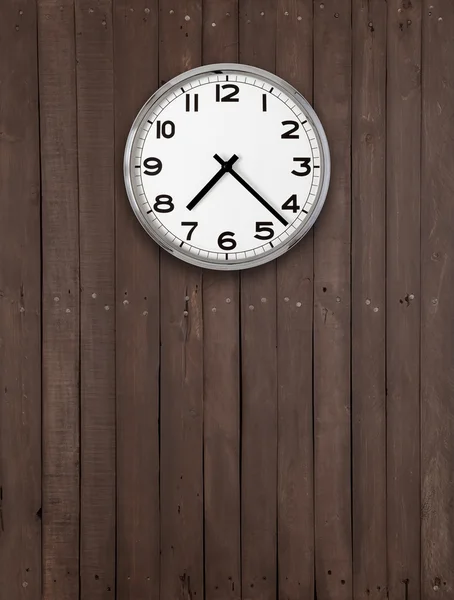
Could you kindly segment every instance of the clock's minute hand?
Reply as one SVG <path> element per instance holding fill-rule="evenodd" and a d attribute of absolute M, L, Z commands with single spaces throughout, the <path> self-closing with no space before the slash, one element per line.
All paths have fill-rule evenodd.
<path fill-rule="evenodd" d="M 232 169 L 232 165 L 229 160 L 228 162 L 223 161 L 217 154 L 213 156 L 225 169 L 227 171 L 240 183 L 265 207 L 267 208 L 269 212 L 285 226 L 288 226 L 288 221 L 282 216 L 253 188 L 235 171 Z"/>
<path fill-rule="evenodd" d="M 232 165 L 237 161 L 239 157 L 235 154 L 226 162 L 223 161 L 221 168 L 212 178 L 187 205 L 187 210 L 192 210 L 200 201 L 213 186 L 221 179 L 224 174 L 228 172 Z"/>

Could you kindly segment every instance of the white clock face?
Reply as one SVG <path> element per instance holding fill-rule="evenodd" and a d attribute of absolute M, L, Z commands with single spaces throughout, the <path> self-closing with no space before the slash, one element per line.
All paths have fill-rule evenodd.
<path fill-rule="evenodd" d="M 142 108 L 131 129 L 125 152 L 125 182 L 129 198 L 136 215 L 148 233 L 164 248 L 187 262 L 214 269 L 240 269 L 264 263 L 285 252 L 309 230 L 321 210 L 329 185 L 329 150 L 322 127 L 312 108 L 296 90 L 270 73 L 242 65 L 213 65 L 190 71 L 166 84 Z"/>

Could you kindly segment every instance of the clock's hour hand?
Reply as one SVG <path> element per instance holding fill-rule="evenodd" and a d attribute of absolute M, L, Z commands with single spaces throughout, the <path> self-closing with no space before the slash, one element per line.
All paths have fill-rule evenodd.
<path fill-rule="evenodd" d="M 221 168 L 212 178 L 187 205 L 187 210 L 192 210 L 200 201 L 206 194 L 222 177 L 231 167 L 239 158 L 237 155 L 234 155 L 226 162 L 223 161 Z"/>
<path fill-rule="evenodd" d="M 229 160 L 228 162 L 223 161 L 217 154 L 213 156 L 223 167 L 227 171 L 240 183 L 265 207 L 266 207 L 271 214 L 281 223 L 285 226 L 288 226 L 288 221 L 282 216 L 257 192 L 235 171 L 232 169 L 232 165 Z"/>

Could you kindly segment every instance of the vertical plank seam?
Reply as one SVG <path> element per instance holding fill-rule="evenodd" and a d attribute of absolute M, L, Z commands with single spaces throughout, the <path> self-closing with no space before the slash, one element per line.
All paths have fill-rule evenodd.
<path fill-rule="evenodd" d="M 202 395 L 202 409 L 201 413 L 202 419 L 202 434 L 201 447 L 202 451 L 201 462 L 202 479 L 201 483 L 202 501 L 202 578 L 203 600 L 206 600 L 207 591 L 206 588 L 206 498 L 205 475 L 205 371 L 204 367 L 205 363 L 205 338 L 204 315 L 204 292 L 203 269 L 200 269 L 200 296 L 202 328 L 202 347 L 201 351 L 202 361 L 202 371 L 201 375 L 202 385 L 201 391 Z M 204 65 L 204 1 L 200 0 L 200 64 Z"/>
<path fill-rule="evenodd" d="M 278 264 L 276 259 L 274 262 L 274 299 L 275 303 L 274 320 L 274 329 L 275 333 L 274 340 L 275 347 L 274 356 L 275 368 L 276 370 L 274 395 L 275 399 L 275 417 L 276 445 L 275 450 L 276 454 L 275 465 L 275 480 L 276 484 L 275 493 L 275 550 L 275 554 L 276 574 L 275 581 L 276 599 L 279 600 L 279 409 L 278 376 L 278 295 L 277 291 L 278 279 Z M 277 25 L 278 17 L 278 3 L 276 0 L 273 5 L 274 9 L 274 60 L 273 71 L 276 75 L 277 59 L 278 29 Z"/>
<path fill-rule="evenodd" d="M 239 537 L 239 581 L 240 597 L 243 598 L 243 545 L 242 541 L 243 527 L 242 476 L 242 459 L 243 407 L 243 367 L 242 344 L 242 307 L 241 303 L 242 289 L 242 278 L 240 273 L 238 279 L 238 294 L 237 298 L 238 306 L 238 317 L 239 321 L 238 328 L 239 373 L 238 374 L 239 379 L 238 384 L 239 404 L 238 409 L 239 413 L 238 415 L 239 421 L 238 434 L 239 438 L 238 440 L 239 450 L 238 454 L 239 472 L 239 524 L 240 528 Z M 238 10 L 238 26 L 239 24 L 239 8 Z M 239 35 L 238 37 L 238 45 L 239 43 Z"/>
<path fill-rule="evenodd" d="M 206 527 L 206 497 L 205 474 L 205 371 L 204 367 L 205 363 L 205 338 L 204 315 L 204 294 L 203 269 L 200 269 L 200 294 L 202 329 L 202 349 L 201 353 L 202 359 L 202 372 L 201 376 L 202 382 L 202 444 L 202 455 L 201 459 L 202 463 L 202 480 L 201 484 L 202 500 L 202 573 L 203 595 L 203 600 L 206 600 Z M 204 65 L 204 0 L 201 0 L 200 9 L 200 63 Z"/>
<path fill-rule="evenodd" d="M 115 387 L 114 397 L 115 411 L 115 430 L 114 434 L 115 446 L 114 452 L 115 478 L 115 507 L 114 514 L 115 532 L 114 541 L 115 547 L 114 556 L 114 562 L 115 568 L 114 572 L 115 600 L 118 600 L 118 554 L 117 541 L 118 519 L 118 454 L 117 449 L 118 445 L 117 430 L 117 401 L 117 315 L 117 246 L 116 242 L 117 236 L 117 217 L 116 213 L 117 203 L 117 196 L 116 191 L 117 179 L 114 175 L 113 182 L 113 208 L 114 212 L 113 216 L 114 244 L 114 285 L 113 302 L 115 314 L 114 317 L 114 359 L 115 371 L 114 375 Z M 116 89 L 115 82 L 115 25 L 116 21 L 115 14 L 115 0 L 112 0 L 112 62 L 113 108 L 113 126 L 114 130 L 113 141 L 113 162 L 115 170 L 117 166 L 117 150 L 115 130 L 116 117 L 115 106 L 115 93 Z"/>
<path fill-rule="evenodd" d="M 158 487 L 157 491 L 158 505 L 157 525 L 158 547 L 157 570 L 158 586 L 156 596 L 156 600 L 161 600 L 161 576 L 162 572 L 161 567 L 162 543 L 161 522 L 161 386 L 162 364 L 162 312 L 161 291 L 162 287 L 161 276 L 161 249 L 158 244 L 157 254 L 158 284 L 157 302 L 158 306 L 158 342 L 159 346 L 158 351 L 157 399 L 157 455 L 157 479 Z M 157 23 L 156 26 L 156 41 L 154 48 L 156 55 L 156 76 L 155 85 L 160 86 L 160 57 L 161 53 L 160 34 L 160 11 L 161 7 L 160 0 L 155 0 L 156 14 Z"/>
<path fill-rule="evenodd" d="M 201 391 L 202 397 L 202 436 L 201 444 L 202 454 L 201 458 L 202 464 L 202 479 L 201 483 L 202 499 L 202 572 L 203 594 L 203 599 L 206 600 L 206 530 L 205 507 L 206 503 L 205 486 L 205 403 L 205 384 L 204 386 L 205 376 L 204 368 L 205 360 L 204 345 L 205 331 L 203 319 L 204 311 L 204 300 L 203 269 L 200 269 L 200 299 L 201 309 L 200 311 L 202 323 L 202 371 L 201 375 L 202 383 L 202 387 Z M 201 62 L 203 62 L 203 1 L 201 7 L 202 48 L 201 53 Z"/>
<path fill-rule="evenodd" d="M 355 491 L 353 452 L 355 448 L 353 430 L 353 423 L 354 401 L 352 385 L 353 379 L 353 352 L 352 343 L 350 343 L 349 361 L 350 375 L 350 494 L 351 498 L 350 507 L 350 518 L 352 530 L 351 558 L 352 568 L 351 586 L 352 592 L 352 598 L 355 599 L 355 570 L 353 566 L 356 557 L 354 538 L 355 540 L 354 519 Z M 354 53 L 356 37 L 355 23 L 353 17 L 353 11 L 351 10 L 350 18 L 351 38 L 350 52 L 351 84 L 351 98 L 352 114 L 355 107 L 356 109 L 356 90 L 354 87 L 358 78 L 353 76 L 355 63 Z M 353 337 L 353 306 L 354 302 L 353 287 L 353 256 L 354 252 L 353 243 L 353 209 L 350 212 L 350 279 L 349 283 L 350 299 L 350 308 L 349 312 L 351 337 Z M 354 163 L 353 160 L 353 152 L 357 145 L 353 122 L 353 117 L 350 120 L 350 137 L 351 141 L 350 156 L 351 192 L 351 205 L 353 205 L 353 199 L 355 190 L 353 188 L 355 180 L 353 172 Z M 367 9 L 367 16 L 370 17 L 369 8 L 369 3 Z M 357 12 L 361 13 L 361 7 L 359 7 Z M 357 192 L 357 197 L 360 197 L 360 192 Z M 359 16 L 357 21 L 360 21 Z"/>
<path fill-rule="evenodd" d="M 74 58 L 75 62 L 74 66 L 75 88 L 75 109 L 76 129 L 75 133 L 76 141 L 76 164 L 78 191 L 77 195 L 78 233 L 78 288 L 77 292 L 78 296 L 79 313 L 78 332 L 78 360 L 79 364 L 78 375 L 78 416 L 79 454 L 79 494 L 78 545 L 78 553 L 79 557 L 78 562 L 79 567 L 78 578 L 79 582 L 78 591 L 79 600 L 81 600 L 81 551 L 82 529 L 81 509 L 82 503 L 82 392 L 82 331 L 82 313 L 81 290 L 82 286 L 81 271 L 80 216 L 80 192 L 79 143 L 79 115 L 78 78 L 77 27 L 76 0 L 73 0 L 72 4 L 73 10 L 74 36 Z"/>
<path fill-rule="evenodd" d="M 421 218 L 422 194 L 422 180 L 423 154 L 423 137 L 424 133 L 423 122 L 423 108 L 424 106 L 423 97 L 425 86 L 423 85 L 424 79 L 423 65 L 424 53 L 424 27 L 423 25 L 426 12 L 425 10 L 425 0 L 421 0 L 420 11 L 420 83 L 420 137 L 419 141 L 420 147 L 419 168 L 419 416 L 419 443 L 418 447 L 419 465 L 419 498 L 420 514 L 422 514 L 422 368 L 422 292 L 423 288 L 422 283 L 422 222 Z M 422 554 L 423 545 L 422 534 L 422 521 L 420 518 L 420 533 L 419 538 L 420 542 L 419 557 L 420 593 L 423 594 L 424 584 L 423 578 L 424 578 Z"/>
<path fill-rule="evenodd" d="M 312 231 L 312 296 L 311 305 L 312 309 L 311 330 L 311 351 L 312 373 L 312 387 L 311 391 L 312 401 L 312 494 L 312 517 L 313 525 L 312 529 L 313 543 L 312 561 L 313 573 L 313 594 L 314 600 L 317 600 L 317 579 L 316 562 L 315 558 L 316 554 L 316 530 L 315 521 L 316 499 L 315 454 L 316 450 L 315 437 L 315 363 L 314 359 L 315 351 L 315 336 L 314 332 L 315 326 L 315 246 L 315 231 L 316 223 Z M 312 107 L 314 104 L 315 74 L 315 0 L 311 2 L 312 12 L 312 48 L 311 101 Z"/>
<path fill-rule="evenodd" d="M 158 298 L 159 324 L 158 328 L 159 334 L 158 392 L 158 404 L 157 408 L 158 426 L 158 526 L 159 544 L 158 567 L 158 574 L 159 587 L 157 595 L 157 599 L 161 600 L 162 558 L 162 527 L 161 504 L 161 476 L 162 472 L 161 467 L 161 397 L 162 357 L 162 303 L 161 299 L 162 281 L 161 257 L 162 249 L 158 246 L 158 276 L 159 288 L 157 296 Z M 160 1 L 158 0 L 158 41 L 157 45 L 160 46 Z M 160 79 L 159 61 L 157 70 L 158 80 L 158 88 Z"/>
<path fill-rule="evenodd" d="M 388 534 L 389 530 L 388 513 L 388 462 L 389 447 L 388 424 L 388 275 L 388 230 L 387 226 L 388 222 L 388 122 L 388 76 L 389 44 L 388 40 L 389 18 L 390 6 L 388 2 L 386 5 L 386 30 L 385 61 L 385 103 L 386 111 L 384 124 L 385 134 L 385 189 L 384 191 L 385 197 L 384 218 L 385 230 L 384 236 L 385 258 L 385 325 L 384 335 L 385 339 L 385 362 L 384 366 L 385 382 L 385 467 L 386 504 L 385 511 L 386 532 L 385 536 L 386 542 L 386 590 L 387 598 L 389 595 L 390 584 L 389 577 L 389 553 Z"/>
<path fill-rule="evenodd" d="M 39 195 L 40 201 L 39 216 L 40 238 L 39 242 L 40 246 L 40 290 L 39 294 L 40 300 L 40 338 L 39 342 L 40 348 L 40 357 L 41 361 L 40 368 L 40 413 L 41 417 L 40 426 L 41 437 L 40 442 L 40 459 L 41 465 L 40 478 L 41 482 L 40 497 L 41 514 L 42 516 L 43 496 L 43 424 L 43 408 L 44 404 L 43 399 L 43 367 L 44 363 L 43 340 L 43 289 L 44 291 L 43 280 L 44 275 L 43 268 L 43 194 L 42 181 L 43 183 L 41 144 L 42 140 L 41 119 L 40 89 L 39 34 L 39 0 L 37 0 L 35 6 L 35 16 L 36 54 L 37 86 L 38 135 L 38 159 L 39 181 Z M 41 517 L 40 522 L 40 551 L 41 553 L 40 560 L 41 565 L 40 588 L 41 597 L 43 593 L 44 569 L 43 555 L 43 520 Z"/>
<path fill-rule="evenodd" d="M 162 578 L 162 526 L 161 477 L 162 473 L 161 464 L 162 443 L 161 436 L 161 426 L 162 422 L 161 415 L 162 373 L 162 300 L 161 296 L 162 284 L 162 254 L 163 250 L 158 245 L 158 276 L 159 288 L 157 296 L 158 300 L 159 321 L 158 330 L 159 334 L 158 377 L 158 404 L 157 408 L 158 428 L 158 526 L 159 544 L 158 567 L 158 576 L 159 588 L 157 591 L 157 598 L 161 600 Z M 157 12 L 157 40 L 156 44 L 157 50 L 157 80 L 156 84 L 158 88 L 161 84 L 160 59 L 161 35 L 161 0 L 156 0 Z"/>
<path fill-rule="evenodd" d="M 158 276 L 159 290 L 157 296 L 159 320 L 158 332 L 159 338 L 158 371 L 158 388 L 157 411 L 158 427 L 157 425 L 158 445 L 158 457 L 157 464 L 158 472 L 157 476 L 158 482 L 158 527 L 159 543 L 158 566 L 158 581 L 157 600 L 161 598 L 161 564 L 162 542 L 161 504 L 161 385 L 162 363 L 162 336 L 161 299 L 161 247 L 158 250 Z M 158 4 L 158 48 L 159 46 L 159 1 Z M 159 68 L 158 70 L 158 82 L 159 80 Z"/>
<path fill-rule="evenodd" d="M 276 566 L 275 589 L 276 599 L 279 600 L 279 507 L 279 406 L 278 357 L 279 353 L 278 342 L 278 294 L 277 290 L 278 282 L 278 265 L 277 260 L 274 260 L 274 299 L 275 305 L 274 318 L 275 322 L 274 326 L 275 332 L 275 366 L 276 370 L 275 385 L 275 398 L 276 406 L 275 410 L 276 420 L 276 462 L 275 460 L 276 468 L 275 479 L 276 483 L 275 494 L 275 505 L 276 509 L 275 520 L 275 562 Z M 275 11 L 274 18 L 274 25 L 275 29 L 274 36 L 274 74 L 276 74 L 277 60 L 278 29 L 277 24 L 278 16 L 277 12 L 278 8 L 277 0 L 274 4 Z"/>
<path fill-rule="evenodd" d="M 349 286 L 349 330 L 350 334 L 349 339 L 349 383 L 350 409 L 349 413 L 350 439 L 350 548 L 350 580 L 352 599 L 355 595 L 354 578 L 354 540 L 353 536 L 354 518 L 353 502 L 354 498 L 354 483 L 353 479 L 354 475 L 353 460 L 353 382 L 353 345 L 352 341 L 353 333 L 353 266 L 353 138 L 353 62 L 354 58 L 353 53 L 354 48 L 353 39 L 353 0 L 349 0 L 350 12 L 350 83 L 349 87 L 350 93 L 349 119 L 350 123 L 350 159 L 349 163 L 350 173 L 350 239 Z"/>
<path fill-rule="evenodd" d="M 162 277 L 162 248 L 158 245 L 158 275 L 159 287 L 158 294 L 159 326 L 159 358 L 158 381 L 158 489 L 158 505 L 159 519 L 158 523 L 159 539 L 159 563 L 158 567 L 159 579 L 159 588 L 157 597 L 161 600 L 162 561 L 163 533 L 161 507 L 162 507 L 161 488 L 161 477 L 162 473 L 161 464 L 161 448 L 162 444 L 161 435 L 161 425 L 162 421 L 161 408 L 161 397 L 162 389 L 161 385 L 162 373 Z M 159 55 L 161 43 L 161 4 L 162 0 L 156 0 L 157 8 L 157 46 L 158 50 L 157 61 L 157 86 L 159 90 L 161 83 L 161 65 Z"/>
<path fill-rule="evenodd" d="M 117 249 L 116 204 L 117 178 L 113 175 L 113 188 L 112 192 L 113 208 L 113 258 L 114 262 L 113 275 L 113 301 L 114 315 L 113 319 L 114 327 L 113 361 L 114 369 L 114 436 L 114 487 L 115 491 L 114 496 L 114 574 L 113 578 L 115 589 L 114 595 L 117 600 L 118 596 L 118 550 L 117 546 L 118 528 L 117 514 L 118 508 L 118 473 L 117 469 L 118 459 L 118 439 L 117 416 L 117 306 Z M 112 123 L 113 133 L 113 164 L 115 169 L 117 156 L 116 139 L 115 82 L 115 25 L 116 21 L 115 16 L 115 0 L 110 0 L 111 7 L 112 47 L 112 115 L 113 119 Z"/>
<path fill-rule="evenodd" d="M 238 416 L 239 421 L 238 426 L 238 444 L 239 482 L 239 525 L 240 529 L 239 534 L 239 582 L 238 582 L 241 600 L 243 597 L 243 350 L 242 337 L 243 325 L 242 288 L 242 271 L 238 272 L 238 294 L 237 298 L 238 308 L 238 359 L 239 363 L 238 382 L 238 393 L 239 397 Z M 237 42 L 236 61 L 241 64 L 240 42 L 241 12 L 241 7 L 240 0 L 236 0 L 237 12 L 236 17 L 237 21 L 236 36 Z"/>
<path fill-rule="evenodd" d="M 384 508 L 385 514 L 385 522 L 386 530 L 384 535 L 385 539 L 385 575 L 386 597 L 388 597 L 389 591 L 388 562 L 388 555 L 389 551 L 388 540 L 388 472 L 388 364 L 387 358 L 388 336 L 388 328 L 387 321 L 388 314 L 387 307 L 388 289 L 387 266 L 388 245 L 387 241 L 388 235 L 387 225 L 388 219 L 388 202 L 387 198 L 388 190 L 388 154 L 387 150 L 388 146 L 388 130 L 387 126 L 388 120 L 388 71 L 387 67 L 388 61 L 388 26 L 389 22 L 388 15 L 390 8 L 388 3 L 386 3 L 385 32 L 385 55 L 384 59 L 385 73 L 384 96 L 384 108 L 385 112 L 383 121 L 384 125 L 384 190 L 384 219 L 383 223 L 384 229 L 384 335 L 384 437 L 385 448 L 384 450 L 385 458 L 385 504 Z"/>

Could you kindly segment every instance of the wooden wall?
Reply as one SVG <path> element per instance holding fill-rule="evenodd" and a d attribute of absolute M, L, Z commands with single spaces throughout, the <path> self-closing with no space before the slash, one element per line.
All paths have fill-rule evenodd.
<path fill-rule="evenodd" d="M 0 0 L 0 600 L 441 600 L 454 598 L 454 8 L 449 0 L 40 0 Z M 238 61 L 265 68 L 290 81 L 313 103 L 327 131 L 333 164 L 330 194 L 317 224 L 298 246 L 276 262 L 240 274 L 211 272 L 190 267 L 159 251 L 138 224 L 127 201 L 122 180 L 122 156 L 127 133 L 137 110 L 159 85 L 185 70 L 206 63 Z"/>

